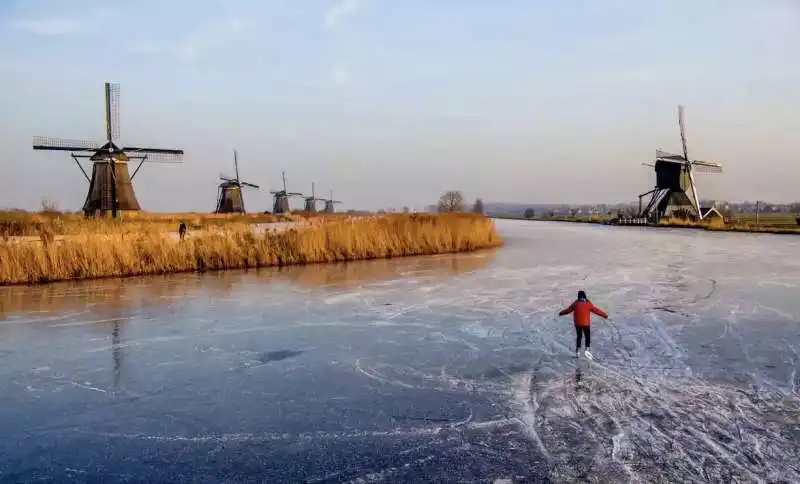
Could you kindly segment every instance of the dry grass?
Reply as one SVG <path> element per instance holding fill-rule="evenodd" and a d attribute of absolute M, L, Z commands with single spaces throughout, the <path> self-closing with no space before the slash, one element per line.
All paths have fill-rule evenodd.
<path fill-rule="evenodd" d="M 0 237 L 31 236 L 39 236 L 44 232 L 56 235 L 72 235 L 105 233 L 114 234 L 123 231 L 129 233 L 176 231 L 179 223 L 184 220 L 190 230 L 197 230 L 233 223 L 265 223 L 287 221 L 298 221 L 322 215 L 298 213 L 289 215 L 278 215 L 258 213 L 247 214 L 180 213 L 127 212 L 117 219 L 101 217 L 95 218 L 87 218 L 80 212 L 60 212 L 54 211 L 32 212 L 17 210 L 0 211 Z M 325 214 L 325 217 L 338 216 L 338 214 Z"/>
<path fill-rule="evenodd" d="M 297 212 L 286 215 L 279 215 L 259 213 L 244 214 L 186 213 L 127 212 L 117 219 L 103 217 L 87 218 L 80 212 L 65 212 L 51 211 L 31 212 L 19 210 L 0 211 L 0 240 L 7 240 L 11 237 L 35 237 L 48 236 L 127 233 L 131 234 L 177 232 L 179 222 L 184 221 L 190 231 L 206 230 L 234 224 L 246 224 L 284 222 L 295 222 L 318 223 L 329 220 L 337 220 L 347 217 L 351 214 L 339 213 L 332 214 Z"/>
<path fill-rule="evenodd" d="M 290 265 L 459 252 L 498 246 L 503 244 L 490 218 L 470 214 L 399 214 L 358 218 L 344 217 L 328 217 L 324 223 L 314 223 L 276 233 L 256 234 L 248 224 L 223 224 L 217 231 L 203 233 L 182 241 L 152 229 L 136 233 L 124 225 L 103 227 L 101 232 L 82 232 L 54 243 L 0 243 L 0 285 L 14 284 L 223 269 Z"/>

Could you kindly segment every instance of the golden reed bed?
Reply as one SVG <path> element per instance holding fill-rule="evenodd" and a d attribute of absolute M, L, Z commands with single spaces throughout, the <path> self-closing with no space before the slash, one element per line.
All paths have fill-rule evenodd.
<path fill-rule="evenodd" d="M 312 223 L 277 232 L 261 233 L 244 224 L 221 225 L 214 231 L 201 232 L 182 241 L 173 236 L 155 231 L 132 232 L 123 224 L 115 231 L 108 227 L 101 233 L 81 233 L 56 241 L 42 236 L 42 242 L 22 243 L 0 242 L 0 285 L 50 282 L 54 281 L 225 269 L 291 265 L 460 252 L 500 246 L 502 242 L 490 218 L 469 214 L 399 214 L 358 218 L 350 217 L 330 217 L 317 219 Z"/>

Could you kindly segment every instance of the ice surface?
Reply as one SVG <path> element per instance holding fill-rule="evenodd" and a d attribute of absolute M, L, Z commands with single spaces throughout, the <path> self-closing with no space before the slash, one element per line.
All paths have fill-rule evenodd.
<path fill-rule="evenodd" d="M 138 481 L 395 482 L 453 481 L 462 482 L 800 482 L 800 297 L 800 241 L 792 237 L 500 221 L 507 247 L 493 252 L 247 272 L 227 272 L 0 289 L 0 481 Z M 593 362 L 573 358 L 574 332 L 568 319 L 554 316 L 583 288 L 594 302 L 611 313 L 611 321 L 595 320 L 592 336 Z"/>

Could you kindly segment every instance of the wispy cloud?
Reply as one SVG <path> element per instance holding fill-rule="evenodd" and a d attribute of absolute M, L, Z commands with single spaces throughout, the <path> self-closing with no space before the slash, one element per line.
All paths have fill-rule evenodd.
<path fill-rule="evenodd" d="M 72 18 L 47 18 L 45 19 L 17 20 L 10 22 L 10 27 L 16 30 L 35 35 L 51 36 L 72 35 L 84 33 L 89 23 L 87 22 Z"/>
<path fill-rule="evenodd" d="M 352 37 L 352 32 L 344 28 L 348 22 L 360 13 L 366 7 L 370 0 L 338 0 L 326 11 L 324 19 L 324 26 L 331 34 L 335 42 L 344 42 L 344 51 L 337 60 L 333 62 L 327 74 L 327 78 L 321 81 L 312 81 L 304 84 L 311 86 L 322 87 L 344 86 L 349 84 L 353 81 L 352 64 L 352 58 L 354 53 Z"/>
<path fill-rule="evenodd" d="M 208 53 L 231 43 L 241 38 L 249 28 L 250 24 L 247 19 L 239 17 L 232 17 L 219 22 L 215 22 L 211 25 L 191 32 L 179 40 L 176 47 L 177 53 L 187 60 L 191 61 L 198 60 Z"/>
<path fill-rule="evenodd" d="M 320 80 L 314 80 L 302 82 L 301 85 L 314 88 L 331 88 L 346 85 L 352 83 L 352 76 L 350 67 L 343 59 L 334 63 L 327 72 L 327 76 Z"/>
<path fill-rule="evenodd" d="M 229 17 L 229 18 L 212 22 L 196 27 L 173 40 L 158 43 L 146 38 L 141 38 L 131 41 L 128 45 L 129 51 L 142 54 L 163 53 L 175 55 L 187 61 L 192 62 L 200 60 L 212 52 L 220 50 L 242 39 L 245 34 L 250 30 L 251 24 L 249 20 L 243 17 Z"/>
<path fill-rule="evenodd" d="M 325 16 L 325 26 L 329 29 L 336 29 L 353 16 L 366 5 L 368 0 L 338 0 L 336 4 L 331 7 L 327 12 Z"/>
<path fill-rule="evenodd" d="M 330 74 L 331 80 L 336 84 L 344 84 L 348 83 L 351 79 L 350 69 L 346 62 L 342 61 L 338 61 L 332 68 Z"/>
<path fill-rule="evenodd" d="M 300 85 L 312 88 L 319 88 L 324 89 L 340 87 L 354 84 L 355 78 L 354 78 L 351 66 L 347 59 L 341 58 L 331 64 L 327 71 L 321 78 L 300 82 Z"/>
<path fill-rule="evenodd" d="M 128 50 L 133 53 L 138 54 L 145 54 L 156 53 L 162 51 L 162 47 L 158 44 L 150 40 L 143 38 L 130 41 L 127 45 Z"/>
<path fill-rule="evenodd" d="M 79 17 L 64 16 L 56 17 L 49 17 L 22 19 L 17 19 L 10 22 L 9 26 L 14 30 L 32 35 L 45 36 L 62 36 L 85 35 L 94 33 L 97 31 L 99 23 L 106 18 L 110 13 L 106 10 L 97 10 L 91 16 Z"/>

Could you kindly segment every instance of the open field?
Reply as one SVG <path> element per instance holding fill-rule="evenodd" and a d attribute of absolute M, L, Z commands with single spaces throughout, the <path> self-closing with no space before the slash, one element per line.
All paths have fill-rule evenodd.
<path fill-rule="evenodd" d="M 293 226 L 281 231 L 257 232 L 250 223 L 230 223 L 180 241 L 170 233 L 148 230 L 136 233 L 123 223 L 119 225 L 103 225 L 103 232 L 83 231 L 53 242 L 45 238 L 39 243 L 0 243 L 0 285 L 49 282 L 53 281 L 254 267 L 276 266 L 461 252 L 499 246 L 502 242 L 490 218 L 469 214 L 394 214 L 390 215 L 353 217 L 342 216 L 314 218 L 308 223 Z"/>

